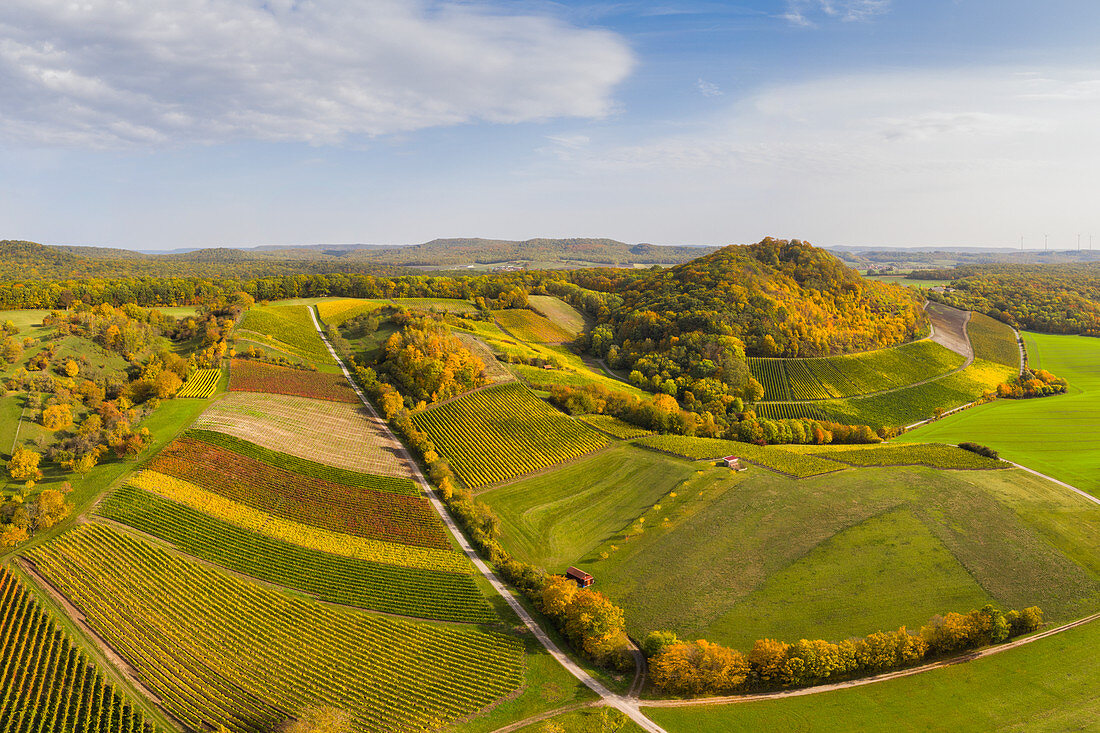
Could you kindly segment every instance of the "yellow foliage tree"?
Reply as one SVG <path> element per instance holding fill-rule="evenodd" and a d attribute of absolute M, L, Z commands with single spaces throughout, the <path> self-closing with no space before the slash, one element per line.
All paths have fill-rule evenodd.
<path fill-rule="evenodd" d="M 72 409 L 70 404 L 58 404 L 47 407 L 43 410 L 41 420 L 42 424 L 46 429 L 54 431 L 70 427 L 73 423 Z"/>
<path fill-rule="evenodd" d="M 650 662 L 650 672 L 653 682 L 661 689 L 676 693 L 693 695 L 704 693 L 726 694 L 734 692 L 746 681 L 750 670 L 749 664 L 740 652 L 702 640 L 692 642 L 683 642 L 668 646 Z"/>
<path fill-rule="evenodd" d="M 42 475 L 39 466 L 41 456 L 37 453 L 28 449 L 20 444 L 14 451 L 11 459 L 7 464 L 8 471 L 12 478 L 21 481 L 31 481 L 40 479 Z"/>

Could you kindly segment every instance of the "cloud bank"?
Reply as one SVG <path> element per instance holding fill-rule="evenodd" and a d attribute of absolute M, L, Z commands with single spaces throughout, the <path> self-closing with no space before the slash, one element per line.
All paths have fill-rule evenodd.
<path fill-rule="evenodd" d="M 470 122 L 515 123 L 561 117 L 600 118 L 614 111 L 612 92 L 634 67 L 633 55 L 621 38 L 610 32 L 577 28 L 547 16 L 512 14 L 483 5 L 425 0 L 89 0 L 4 0 L 0 5 L 0 139 L 10 142 L 81 147 L 151 146 L 185 142 L 213 143 L 245 139 L 332 144 L 357 136 L 374 136 Z"/>

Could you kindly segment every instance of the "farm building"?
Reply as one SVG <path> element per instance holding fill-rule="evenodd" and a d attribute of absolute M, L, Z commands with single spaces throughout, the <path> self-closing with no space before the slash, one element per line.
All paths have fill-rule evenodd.
<path fill-rule="evenodd" d="M 723 465 L 729 468 L 736 470 L 741 470 L 742 466 L 739 457 L 732 456 L 728 456 L 721 459 Z"/>
<path fill-rule="evenodd" d="M 591 586 L 594 582 L 594 578 L 592 575 L 570 565 L 565 576 L 577 582 L 578 586 L 583 588 Z"/>

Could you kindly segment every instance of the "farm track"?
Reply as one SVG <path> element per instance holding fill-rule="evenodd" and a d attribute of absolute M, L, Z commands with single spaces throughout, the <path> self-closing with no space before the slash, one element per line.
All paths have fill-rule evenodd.
<path fill-rule="evenodd" d="M 643 729 L 652 733 L 668 733 L 641 712 L 636 698 L 615 694 L 569 658 L 556 644 L 512 594 L 500 579 L 478 555 L 427 481 L 406 448 L 399 443 L 404 458 L 412 468 L 415 478 L 454 538 L 468 558 L 544 647 L 563 667 L 600 697 L 603 703 L 619 710 L 629 717 Z M 353 380 L 345 365 L 327 339 L 312 307 L 307 306 L 314 325 L 333 358 L 340 367 L 348 381 L 379 427 L 396 440 L 386 423 L 378 416 L 373 407 Z"/>

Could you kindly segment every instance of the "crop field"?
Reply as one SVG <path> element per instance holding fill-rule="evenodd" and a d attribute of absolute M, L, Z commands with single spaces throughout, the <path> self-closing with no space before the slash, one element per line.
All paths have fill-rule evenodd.
<path fill-rule="evenodd" d="M 968 470 L 992 470 L 1009 468 L 1010 464 L 949 445 L 939 444 L 891 444 L 870 446 L 838 446 L 812 454 L 835 461 L 863 467 L 884 466 L 922 465 L 934 468 Z"/>
<path fill-rule="evenodd" d="M 288 453 L 301 458 L 353 471 L 388 476 L 411 478 L 409 466 L 400 456 L 400 444 L 382 431 L 376 422 L 362 407 L 346 403 L 253 393 L 236 393 L 219 400 L 208 408 L 194 423 L 195 428 L 225 433 L 275 451 Z"/>
<path fill-rule="evenodd" d="M 571 334 L 572 338 L 584 331 L 586 326 L 586 320 L 584 314 L 572 306 L 557 297 L 551 296 L 529 295 L 528 300 L 533 309 Z"/>
<path fill-rule="evenodd" d="M 808 419 L 825 421 L 829 419 L 828 415 L 813 404 L 804 402 L 763 402 L 753 405 L 752 409 L 758 417 L 775 420 L 786 419 Z"/>
<path fill-rule="evenodd" d="M 301 305 L 275 305 L 271 306 L 254 306 L 245 313 L 238 327 L 241 332 L 258 334 L 261 338 L 261 342 L 293 352 L 319 367 L 323 365 L 332 366 L 332 358 L 316 330 L 307 306 Z"/>
<path fill-rule="evenodd" d="M 654 435 L 633 441 L 638 445 L 692 460 L 715 459 L 730 455 L 739 457 L 745 461 L 798 478 L 818 475 L 844 469 L 845 465 L 817 456 L 790 452 L 777 447 L 762 447 L 754 444 L 716 439 L 671 435 Z"/>
<path fill-rule="evenodd" d="M 902 387 L 952 372 L 964 364 L 964 357 L 930 340 L 921 340 L 895 347 L 856 354 L 821 358 L 787 359 L 749 358 L 750 373 L 765 387 L 764 401 L 817 400 L 856 396 Z"/>
<path fill-rule="evenodd" d="M 154 727 L 112 687 L 27 591 L 17 577 L 5 568 L 0 568 L 0 733 L 21 733 L 35 731 L 95 731 L 99 733 L 153 733 Z"/>
<path fill-rule="evenodd" d="M 413 420 L 419 429 L 424 430 L 468 486 L 476 488 L 509 479 L 562 462 L 605 447 L 609 441 L 603 434 L 565 415 L 538 398 L 522 385 L 512 383 L 474 392 L 434 408 L 413 414 Z"/>
<path fill-rule="evenodd" d="M 935 614 L 996 602 L 1002 608 L 1039 605 L 1053 623 L 1100 611 L 1100 508 L 1053 484 L 1017 470 L 951 471 L 915 467 L 861 468 L 797 480 L 759 470 L 728 474 L 728 484 L 677 488 L 635 522 L 585 555 L 601 590 L 624 607 L 628 631 L 637 636 L 665 627 L 688 639 L 704 638 L 747 651 L 756 639 L 822 638 L 835 641 L 880 630 L 919 625 Z M 544 510 L 534 496 L 525 511 L 533 515 L 549 510 L 555 498 L 551 493 Z"/>
<path fill-rule="evenodd" d="M 338 326 L 358 316 L 378 310 L 391 304 L 388 300 L 376 299 L 354 299 L 329 300 L 318 303 L 316 307 L 321 322 L 328 325 Z"/>
<path fill-rule="evenodd" d="M 1069 381 L 1068 394 L 1043 399 L 1001 400 L 964 411 L 922 427 L 903 436 L 902 440 L 956 443 L 970 440 L 998 449 L 1002 456 L 1069 483 L 1096 496 L 1100 496 L 1100 473 L 1096 469 L 1096 456 L 1100 455 L 1100 434 L 1096 430 L 1100 417 L 1100 339 L 1078 336 L 1026 333 L 1025 337 L 1031 366 L 1047 369 Z"/>
<path fill-rule="evenodd" d="M 577 336 L 554 322 L 534 311 L 526 309 L 506 309 L 493 312 L 496 321 L 502 328 L 520 340 L 535 343 L 554 343 L 570 341 Z"/>
<path fill-rule="evenodd" d="M 427 311 L 435 311 L 462 314 L 477 313 L 477 307 L 472 303 L 466 300 L 443 298 L 394 298 L 391 302 L 399 306 L 410 309 L 417 309 Z"/>
<path fill-rule="evenodd" d="M 1020 368 L 1020 352 L 1015 333 L 1010 326 L 980 313 L 974 312 L 967 325 L 967 331 L 976 357 L 1015 368 Z"/>
<path fill-rule="evenodd" d="M 372 539 L 443 549 L 450 547 L 449 538 L 443 525 L 426 498 L 356 488 L 292 472 L 192 438 L 183 437 L 171 443 L 147 464 L 148 469 L 188 481 L 233 501 L 267 513 L 312 526 Z"/>
<path fill-rule="evenodd" d="M 324 601 L 401 615 L 448 621 L 490 623 L 498 618 L 478 589 L 470 573 L 449 573 L 359 560 L 308 549 L 253 533 L 184 506 L 125 485 L 97 508 L 98 514 L 172 543 L 183 552 L 255 578 L 308 593 Z"/>
<path fill-rule="evenodd" d="M 640 437 L 651 435 L 652 431 L 641 428 L 610 415 L 595 414 L 581 416 L 579 419 L 595 428 L 616 438 L 624 440 L 629 440 Z"/>
<path fill-rule="evenodd" d="M 201 441 L 239 454 L 275 467 L 313 478 L 353 487 L 378 491 L 384 491 L 416 497 L 421 495 L 419 486 L 410 479 L 368 474 L 335 467 L 269 449 L 227 434 L 208 430 L 187 430 L 185 437 Z"/>
<path fill-rule="evenodd" d="M 330 607 L 263 588 L 97 524 L 84 524 L 31 553 L 40 571 L 81 609 L 91 626 L 128 660 L 146 685 L 161 697 L 167 710 L 194 730 L 210 724 L 225 725 L 235 733 L 268 731 L 309 704 L 326 704 L 348 712 L 357 731 L 416 731 L 443 726 L 476 711 L 517 687 L 522 677 L 522 644 L 516 637 L 479 628 L 430 625 Z"/>
<path fill-rule="evenodd" d="M 301 547 L 327 553 L 369 561 L 422 569 L 436 569 L 449 572 L 469 572 L 469 566 L 464 556 L 453 549 L 442 550 L 369 539 L 315 527 L 272 515 L 232 501 L 184 480 L 146 470 L 133 475 L 128 480 L 130 485 L 224 521 L 251 532 Z"/>
<path fill-rule="evenodd" d="M 932 417 L 936 408 L 951 409 L 979 399 L 986 392 L 995 390 L 998 385 L 1016 375 L 1016 368 L 977 359 L 964 370 L 928 383 L 888 393 L 862 398 L 821 402 L 818 406 L 836 421 L 852 424 L 866 424 L 874 428 L 885 426 L 904 426 Z"/>
<path fill-rule="evenodd" d="M 175 396 L 183 398 L 208 398 L 214 395 L 222 375 L 222 369 L 200 369 L 191 374 Z"/>
<path fill-rule="evenodd" d="M 231 364 L 229 391 L 234 392 L 254 392 L 286 395 L 358 404 L 358 397 L 341 373 L 315 372 L 282 367 L 252 360 L 232 359 Z"/>
<path fill-rule="evenodd" d="M 1100 644 L 1100 624 L 1092 623 L 995 655 L 909 677 L 820 694 L 734 704 L 679 708 L 644 708 L 643 712 L 672 733 L 724 733 L 737 730 L 819 732 L 885 730 L 962 731 L 1076 731 L 1092 729 L 1100 715 L 1100 702 L 1096 694 L 1096 680 L 1100 672 L 1100 661 L 1095 652 Z"/>

